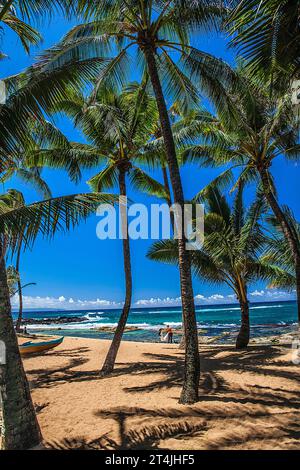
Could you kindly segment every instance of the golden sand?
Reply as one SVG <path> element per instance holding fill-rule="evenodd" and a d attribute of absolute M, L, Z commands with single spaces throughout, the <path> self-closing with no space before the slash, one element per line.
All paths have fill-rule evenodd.
<path fill-rule="evenodd" d="M 300 405 L 299 366 L 291 362 L 291 350 L 281 345 L 269 346 L 253 346 L 246 351 L 238 352 L 229 346 L 201 346 L 201 368 L 200 401 L 191 407 L 178 404 L 182 381 L 184 355 L 177 345 L 128 342 L 123 342 L 120 349 L 114 374 L 106 379 L 100 376 L 99 371 L 110 341 L 79 338 L 66 338 L 61 346 L 40 356 L 23 359 L 46 446 L 53 446 L 62 448 L 149 449 L 299 449 L 300 417 Z"/>

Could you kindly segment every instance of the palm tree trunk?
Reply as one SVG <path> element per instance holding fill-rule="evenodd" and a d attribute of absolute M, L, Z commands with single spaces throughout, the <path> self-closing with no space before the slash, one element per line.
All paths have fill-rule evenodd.
<path fill-rule="evenodd" d="M 18 274 L 19 275 L 17 284 L 18 286 L 19 306 L 19 311 L 18 318 L 16 324 L 16 330 L 17 332 L 21 331 L 21 327 L 23 311 L 23 304 L 22 287 L 20 277 L 20 258 L 22 245 L 21 240 L 18 248 L 16 264 L 16 270 Z"/>
<path fill-rule="evenodd" d="M 184 235 L 178 239 L 179 257 L 179 264 L 181 287 L 181 292 L 184 327 L 184 331 L 186 339 L 185 370 L 183 387 L 180 399 L 180 403 L 187 404 L 195 403 L 199 398 L 198 390 L 199 386 L 200 367 L 197 326 L 195 312 L 193 289 L 192 285 L 191 264 L 189 254 L 185 247 L 186 241 Z M 150 44 L 143 49 L 159 112 L 161 128 L 165 146 L 167 159 L 175 203 L 180 205 L 183 212 L 184 204 L 184 197 L 174 141 L 168 113 L 157 68 L 154 50 Z"/>
<path fill-rule="evenodd" d="M 281 226 L 282 231 L 288 242 L 295 261 L 296 288 L 298 321 L 300 324 L 300 250 L 297 237 L 294 233 L 272 190 L 270 182 L 269 175 L 267 170 L 263 168 L 259 171 L 265 195 L 268 202 L 274 214 Z"/>
<path fill-rule="evenodd" d="M 120 345 L 126 324 L 131 305 L 132 293 L 132 281 L 131 264 L 130 245 L 128 235 L 127 223 L 125 228 L 123 225 L 123 235 L 123 256 L 124 262 L 125 284 L 126 289 L 124 306 L 112 341 L 104 363 L 101 372 L 102 375 L 107 375 L 113 371 L 117 355 Z M 122 167 L 119 171 L 119 187 L 121 196 L 126 196 L 126 185 L 125 178 L 126 172 Z M 122 224 L 126 223 L 123 220 Z M 124 230 L 126 230 L 126 235 L 124 231 Z"/>
<path fill-rule="evenodd" d="M 0 341 L 5 345 L 6 353 L 6 365 L 0 365 L 0 381 L 1 391 L 0 402 L 2 419 L 1 428 L 1 448 L 6 450 L 27 449 L 36 446 L 41 442 L 42 438 L 31 397 L 28 383 L 21 359 L 11 313 L 11 309 L 4 258 L 2 257 L 0 264 Z"/>
<path fill-rule="evenodd" d="M 162 165 L 163 179 L 164 183 L 164 187 L 168 196 L 167 202 L 169 207 L 170 210 L 172 205 L 170 186 L 168 176 L 166 168 Z M 184 330 L 183 332 L 179 346 L 180 351 L 185 349 L 185 337 Z M 174 234 L 174 226 L 175 228 L 174 221 L 174 213 L 170 211 L 170 216 L 172 229 Z"/>
<path fill-rule="evenodd" d="M 249 309 L 249 302 L 240 300 L 241 316 L 241 326 L 236 341 L 236 349 L 242 349 L 247 347 L 249 342 L 250 336 L 250 330 Z"/>

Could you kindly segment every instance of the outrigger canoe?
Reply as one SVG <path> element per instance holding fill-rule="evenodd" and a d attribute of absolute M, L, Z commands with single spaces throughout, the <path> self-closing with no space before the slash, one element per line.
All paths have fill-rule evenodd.
<path fill-rule="evenodd" d="M 58 346 L 63 342 L 64 338 L 65 337 L 60 337 L 55 339 L 46 341 L 42 341 L 38 342 L 32 341 L 26 342 L 20 345 L 19 344 L 20 353 L 23 355 L 30 354 L 34 354 L 46 351 L 54 348 Z"/>

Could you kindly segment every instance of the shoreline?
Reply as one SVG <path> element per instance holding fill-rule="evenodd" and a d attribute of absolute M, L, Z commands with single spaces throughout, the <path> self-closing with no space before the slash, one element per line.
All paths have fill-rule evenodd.
<path fill-rule="evenodd" d="M 92 448 L 117 450 L 125 447 L 132 449 L 254 449 L 299 449 L 299 441 L 292 431 L 299 420 L 299 367 L 292 363 L 292 350 L 284 345 L 250 346 L 246 351 L 237 351 L 229 345 L 201 345 L 201 359 L 200 402 L 191 406 L 178 405 L 178 399 L 181 391 L 184 356 L 176 344 L 122 341 L 114 373 L 108 377 L 100 377 L 99 372 L 110 343 L 104 340 L 66 337 L 59 347 L 42 355 L 23 359 L 39 421 L 45 440 L 45 448 Z M 120 415 L 125 416 L 124 429 L 120 434 Z"/>
<path fill-rule="evenodd" d="M 64 336 L 64 338 L 69 338 L 89 340 L 108 341 L 112 340 L 115 328 L 109 328 L 105 327 L 103 330 L 99 328 L 92 330 L 96 333 L 109 333 L 108 337 L 99 336 L 95 337 L 89 337 L 74 333 L 63 334 L 64 329 L 57 329 L 55 333 L 50 333 L 46 330 L 35 330 L 26 334 L 18 334 L 19 337 L 23 337 L 29 339 L 43 337 Z M 300 332 L 298 328 L 294 328 L 286 333 L 281 333 L 273 335 L 250 337 L 249 346 L 278 344 L 283 345 L 291 345 L 295 339 L 300 337 Z M 236 331 L 229 333 L 225 332 L 218 335 L 201 334 L 201 329 L 199 329 L 198 340 L 199 338 L 199 345 L 208 345 L 210 344 L 230 347 L 235 345 Z M 125 335 L 122 341 L 123 342 L 142 344 L 168 344 L 159 340 L 149 339 L 139 339 L 138 337 L 128 340 Z M 179 345 L 183 331 L 174 329 L 174 345 Z M 127 327 L 125 333 L 132 333 L 143 330 L 135 328 Z"/>
<path fill-rule="evenodd" d="M 37 334 L 62 335 L 69 337 L 96 338 L 111 339 L 119 320 L 120 309 L 97 309 L 93 311 L 89 309 L 78 311 L 72 311 L 26 312 L 24 319 L 28 332 Z M 181 337 L 182 323 L 182 313 L 180 307 L 163 307 L 132 308 L 129 316 L 123 340 L 155 343 L 159 342 L 158 331 L 169 325 L 173 328 L 175 341 L 179 342 Z M 272 341 L 277 342 L 277 338 L 286 333 L 292 333 L 296 326 L 296 310 L 293 302 L 276 302 L 262 303 L 256 302 L 252 304 L 251 321 L 251 337 L 257 342 L 267 341 L 268 343 Z M 217 304 L 212 306 L 201 306 L 196 308 L 198 329 L 202 342 L 217 341 L 225 344 L 234 342 L 240 327 L 240 310 L 237 304 L 232 304 L 221 305 Z"/>

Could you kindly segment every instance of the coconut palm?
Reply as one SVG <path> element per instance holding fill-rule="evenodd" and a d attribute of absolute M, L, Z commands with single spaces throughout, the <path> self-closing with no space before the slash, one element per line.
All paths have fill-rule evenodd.
<path fill-rule="evenodd" d="M 39 234 L 42 236 L 52 238 L 57 231 L 64 231 L 76 226 L 96 209 L 100 202 L 113 203 L 116 199 L 111 195 L 80 194 L 54 198 L 26 206 L 18 207 L 11 205 L 13 194 L 10 192 L 0 197 L 0 327 L 0 340 L 5 344 L 7 361 L 1 372 L 1 408 L 2 414 L 1 437 L 1 446 L 5 449 L 25 449 L 37 445 L 41 440 L 41 436 L 30 394 L 28 384 L 19 353 L 17 340 L 13 324 L 5 264 L 5 254 L 8 248 L 15 253 L 21 237 L 26 246 L 31 247 Z M 25 227 L 21 232 L 20 227 Z"/>
<path fill-rule="evenodd" d="M 218 92 L 218 82 L 228 76 L 228 67 L 210 55 L 202 52 L 190 45 L 190 35 L 195 31 L 218 29 L 226 11 L 220 2 L 174 0 L 163 2 L 159 0 L 132 0 L 102 1 L 96 4 L 90 0 L 80 0 L 79 11 L 85 18 L 87 23 L 75 26 L 59 45 L 57 51 L 57 62 L 62 63 L 73 57 L 102 57 L 107 59 L 107 66 L 102 69 L 99 79 L 110 86 L 120 86 L 128 81 L 129 59 L 128 50 L 131 49 L 132 57 L 136 53 L 134 63 L 139 65 L 142 75 L 147 69 L 157 103 L 174 198 L 174 202 L 182 207 L 184 203 L 184 196 L 171 126 L 166 103 L 168 95 L 174 102 L 180 97 L 187 105 L 198 99 L 198 93 L 188 76 L 197 76 L 198 85 L 211 90 L 222 102 L 222 96 Z M 192 403 L 198 400 L 199 366 L 199 358 L 194 301 L 189 254 L 185 248 L 186 242 L 182 237 L 178 244 L 179 250 L 182 306 L 187 340 L 186 347 L 186 360 L 184 384 L 180 400 L 183 403 Z"/>
<path fill-rule="evenodd" d="M 271 170 L 274 159 L 284 155 L 287 160 L 294 161 L 298 159 L 300 147 L 298 141 L 299 119 L 293 112 L 291 100 L 289 95 L 284 96 L 280 100 L 270 97 L 268 87 L 258 83 L 245 69 L 241 68 L 237 71 L 239 75 L 239 85 L 232 89 L 228 88 L 223 90 L 223 96 L 230 105 L 221 109 L 217 108 L 217 116 L 207 112 L 198 114 L 191 125 L 181 131 L 185 138 L 198 140 L 196 144 L 190 145 L 182 152 L 182 158 L 194 161 L 198 160 L 204 165 L 216 167 L 227 164 L 226 168 L 209 186 L 225 187 L 237 179 L 234 189 L 242 182 L 260 184 L 265 197 L 275 216 L 289 245 L 293 256 L 297 281 L 296 286 L 298 305 L 298 317 L 300 322 L 300 254 L 298 240 L 283 207 L 279 203 Z"/>
<path fill-rule="evenodd" d="M 243 201 L 243 188 L 240 186 L 235 197 L 233 208 L 218 190 L 209 188 L 203 196 L 207 211 L 204 219 L 205 235 L 203 247 L 192 252 L 192 266 L 195 274 L 211 283 L 218 284 L 225 283 L 234 293 L 239 303 L 241 310 L 241 326 L 236 341 L 236 349 L 247 348 L 250 336 L 249 302 L 247 293 L 249 284 L 258 280 L 276 281 L 280 279 L 281 285 L 289 288 L 293 285 L 294 277 L 288 272 L 269 262 L 260 256 L 266 244 L 266 239 L 260 223 L 261 216 L 265 209 L 263 197 L 256 201 L 246 210 Z M 168 240 L 155 243 L 148 252 L 148 257 L 154 260 L 172 263 L 178 263 L 178 257 L 174 241 Z"/>
<path fill-rule="evenodd" d="M 21 328 L 21 325 L 23 313 L 23 297 L 22 292 L 23 288 L 21 283 L 20 272 L 20 262 L 22 246 L 22 237 L 19 235 L 19 239 L 16 256 L 16 263 L 15 267 L 9 267 L 6 272 L 12 275 L 8 277 L 8 282 L 11 298 L 18 291 L 19 303 L 19 311 L 17 320 L 16 325 L 16 331 L 19 332 Z M 13 208 L 20 208 L 25 206 L 25 200 L 23 195 L 21 192 L 14 190 L 9 190 L 3 202 L 7 205 L 8 210 L 11 210 Z M 23 229 L 19 226 L 19 232 L 21 233 Z M 10 286 L 9 279 L 11 279 L 11 283 L 14 283 Z"/>
<path fill-rule="evenodd" d="M 16 176 L 24 182 L 32 186 L 40 194 L 43 199 L 48 199 L 52 197 L 51 191 L 46 181 L 42 176 L 42 171 L 44 166 L 55 168 L 59 168 L 63 167 L 67 172 L 71 180 L 77 183 L 81 176 L 81 170 L 84 168 L 91 168 L 99 163 L 99 158 L 88 146 L 74 142 L 69 142 L 62 132 L 51 123 L 45 120 L 34 122 L 28 121 L 27 137 L 26 141 L 14 152 L 10 155 L 6 155 L 6 163 L 5 168 L 0 178 L 1 183 L 9 181 L 12 176 Z M 19 308 L 19 314 L 16 326 L 18 332 L 20 330 L 22 319 L 22 289 L 21 280 L 19 275 L 18 284 Z M 12 200 L 7 202 L 20 207 L 25 205 L 25 200 L 20 192 L 13 194 Z M 16 256 L 16 271 L 20 274 L 20 267 L 21 253 L 24 248 L 21 237 Z"/>
<path fill-rule="evenodd" d="M 20 240 L 18 230 L 19 226 L 27 226 L 22 241 L 27 245 L 31 243 L 39 231 L 44 235 L 51 234 L 57 229 L 70 226 L 79 222 L 80 217 L 85 215 L 89 203 L 96 200 L 94 196 L 72 197 L 49 200 L 40 205 L 18 208 L 2 214 L 0 209 L 1 262 L 0 271 L 0 308 L 1 312 L 0 329 L 0 340 L 6 343 L 8 362 L 1 377 L 2 411 L 1 445 L 6 448 L 24 448 L 39 442 L 40 436 L 29 392 L 28 386 L 20 358 L 12 322 L 4 258 L 7 246 L 15 250 Z M 22 73 L 4 80 L 6 91 L 5 102 L 0 104 L 0 173 L 6 172 L 13 158 L 17 158 L 20 147 L 25 147 L 32 140 L 28 133 L 28 122 L 43 122 L 45 114 L 53 104 L 64 97 L 67 89 L 79 90 L 99 74 L 103 60 L 98 58 L 94 59 L 78 58 L 54 66 L 51 59 L 56 52 L 55 48 L 46 52 L 37 63 Z M 23 16 L 37 17 L 49 8 L 63 3 L 47 0 L 20 0 L 14 2 Z M 4 18 L 13 3 L 9 1 L 4 4 L 0 13 Z M 61 216 L 61 222 L 57 221 Z"/>
<path fill-rule="evenodd" d="M 252 73 L 262 75 L 263 80 L 273 75 L 272 85 L 276 87 L 289 85 L 289 79 L 298 76 L 300 72 L 300 54 L 299 50 L 300 34 L 300 23 L 299 18 L 300 4 L 299 0 L 237 0 L 228 21 L 229 31 L 233 36 L 232 43 L 237 46 L 239 50 L 247 61 Z"/>
<path fill-rule="evenodd" d="M 134 188 L 161 197 L 167 197 L 163 185 L 152 178 L 140 167 L 147 163 L 147 151 L 145 145 L 155 130 L 158 114 L 155 100 L 146 91 L 147 81 L 141 84 L 133 83 L 124 88 L 121 93 L 116 93 L 105 84 L 101 86 L 98 84 L 92 95 L 85 100 L 82 95 L 70 96 L 69 100 L 62 101 L 55 109 L 66 113 L 83 132 L 89 144 L 102 161 L 102 168 L 100 172 L 90 179 L 89 184 L 93 191 L 100 191 L 117 186 L 120 197 L 127 197 L 127 185 L 130 184 Z M 131 258 L 127 224 L 123 218 L 123 248 L 125 283 L 125 301 L 115 334 L 102 368 L 102 374 L 112 373 L 131 305 L 132 289 Z"/>
<path fill-rule="evenodd" d="M 19 304 L 19 310 L 16 325 L 16 331 L 20 333 L 23 314 L 23 289 L 28 286 L 35 285 L 35 283 L 29 283 L 22 285 L 20 273 L 21 252 L 24 248 L 21 234 L 24 229 L 24 227 L 19 226 L 19 241 L 16 250 L 16 259 L 15 266 L 9 266 L 7 269 L 8 281 L 10 297 L 12 297 L 18 292 Z M 25 207 L 26 203 L 23 194 L 16 190 L 9 190 L 2 201 L 6 204 L 8 210 L 15 208 Z M 42 193 L 45 198 L 52 198 L 51 194 L 47 184 L 41 178 L 39 174 L 36 178 L 37 186 L 38 188 L 42 188 Z M 28 179 L 32 182 L 35 177 L 35 173 L 34 171 L 33 176 L 28 176 Z M 29 175 L 30 175 L 31 171 L 26 169 L 23 170 Z"/>

